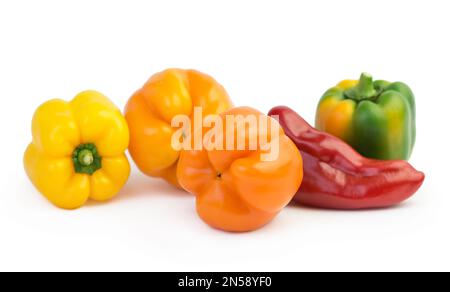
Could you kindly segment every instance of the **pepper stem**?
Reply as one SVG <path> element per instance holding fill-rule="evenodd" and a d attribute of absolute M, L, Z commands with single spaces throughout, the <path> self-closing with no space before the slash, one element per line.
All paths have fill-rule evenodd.
<path fill-rule="evenodd" d="M 78 161 L 84 166 L 88 166 L 92 164 L 94 160 L 94 158 L 91 150 L 85 149 L 86 150 L 82 150 L 78 155 Z"/>
<path fill-rule="evenodd" d="M 373 78 L 370 74 L 366 73 L 362 73 L 358 83 L 355 87 L 348 89 L 345 93 L 345 95 L 349 98 L 357 101 L 366 100 L 374 98 L 377 94 L 377 92 L 375 88 L 374 87 Z"/>
<path fill-rule="evenodd" d="M 97 170 L 101 169 L 102 165 L 101 161 L 102 159 L 99 154 L 95 145 L 93 144 L 80 144 L 74 151 L 72 157 L 74 168 L 76 173 L 93 175 Z"/>

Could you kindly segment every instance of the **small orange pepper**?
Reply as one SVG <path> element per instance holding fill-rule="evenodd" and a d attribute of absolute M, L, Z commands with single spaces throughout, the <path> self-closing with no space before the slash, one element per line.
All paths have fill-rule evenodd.
<path fill-rule="evenodd" d="M 301 155 L 294 143 L 289 139 L 276 121 L 251 108 L 242 107 L 232 109 L 219 115 L 224 129 L 216 139 L 225 145 L 228 139 L 234 139 L 230 145 L 236 146 L 238 137 L 245 137 L 245 148 L 229 149 L 212 149 L 205 146 L 202 150 L 184 150 L 180 157 L 177 174 L 179 182 L 184 189 L 191 193 L 196 195 L 196 203 L 197 211 L 202 220 L 214 228 L 232 232 L 243 232 L 255 230 L 263 226 L 272 220 L 291 200 L 300 186 L 303 176 L 303 168 Z M 254 115 L 258 121 L 257 127 L 246 126 L 246 131 L 240 132 L 237 123 L 227 123 L 227 117 L 240 117 L 246 118 Z M 260 140 L 267 140 L 266 144 L 258 143 L 256 148 L 250 148 L 251 140 L 256 137 Z M 263 159 L 262 154 L 267 154 L 271 151 L 275 151 L 272 159 Z M 277 151 L 267 149 L 269 144 L 279 147 Z M 271 125 L 275 125 L 275 136 L 271 130 Z"/>
<path fill-rule="evenodd" d="M 128 123 L 130 131 L 130 142 L 129 151 L 134 161 L 140 170 L 147 175 L 162 178 L 179 188 L 176 176 L 176 170 L 180 153 L 171 146 L 172 137 L 177 129 L 171 126 L 172 119 L 178 115 L 193 116 L 195 107 L 201 107 L 205 116 L 211 114 L 217 114 L 232 108 L 232 103 L 224 88 L 210 76 L 194 70 L 168 69 L 151 77 L 146 84 L 131 97 L 125 109 L 125 117 Z"/>

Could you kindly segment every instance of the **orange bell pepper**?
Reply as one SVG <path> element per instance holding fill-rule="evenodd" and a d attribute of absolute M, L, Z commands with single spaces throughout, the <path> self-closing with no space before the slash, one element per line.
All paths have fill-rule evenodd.
<path fill-rule="evenodd" d="M 176 172 L 180 151 L 175 150 L 171 145 L 171 137 L 177 129 L 171 126 L 171 120 L 179 114 L 193 116 L 193 107 L 202 107 L 204 115 L 217 114 L 231 108 L 232 104 L 228 95 L 224 88 L 211 77 L 195 70 L 168 69 L 151 77 L 148 82 L 131 97 L 125 109 L 125 115 L 130 131 L 130 142 L 129 151 L 135 163 L 142 172 L 150 176 L 162 178 L 179 188 Z"/>
<path fill-rule="evenodd" d="M 246 148 L 241 150 L 213 149 L 205 147 L 201 150 L 186 150 L 182 152 L 178 165 L 178 180 L 182 187 L 189 192 L 196 195 L 196 201 L 197 211 L 202 220 L 214 228 L 234 232 L 242 232 L 255 230 L 270 222 L 291 200 L 300 186 L 303 176 L 302 157 L 293 142 L 289 139 L 276 121 L 251 108 L 244 107 L 232 109 L 220 115 L 223 126 L 222 136 L 216 138 L 224 143 L 229 139 L 234 139 L 232 144 L 236 144 L 237 138 L 245 136 Z M 238 132 L 239 126 L 226 122 L 226 116 L 246 118 L 253 115 L 259 118 L 258 126 L 252 128 L 246 125 L 246 131 Z M 249 147 L 251 139 L 257 137 L 267 139 L 267 143 L 277 143 L 279 152 L 272 160 L 264 160 L 262 154 L 268 153 L 268 148 L 259 142 L 254 150 Z M 272 124 L 276 126 L 275 137 L 272 131 L 264 131 L 260 123 L 266 123 L 266 130 Z M 259 117 L 264 117 L 260 121 Z"/>

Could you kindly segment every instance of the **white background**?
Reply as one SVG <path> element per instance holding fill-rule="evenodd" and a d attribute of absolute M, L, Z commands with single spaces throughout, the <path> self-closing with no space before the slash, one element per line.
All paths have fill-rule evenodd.
<path fill-rule="evenodd" d="M 319 1 L 91 1 L 36 1 L 6 0 L 0 2 L 0 99 L 1 103 L 0 182 L 0 270 L 41 270 L 210 271 L 409 270 L 450 270 L 450 202 L 449 181 L 450 57 L 450 1 Z M 249 105 L 266 112 L 275 105 L 284 104 L 293 107 L 309 121 L 313 122 L 316 103 L 323 92 L 343 78 L 358 78 L 362 71 L 371 72 L 375 78 L 407 82 L 416 93 L 418 138 L 411 163 L 427 175 L 425 185 L 412 199 L 399 207 L 383 210 L 354 212 L 330 211 L 289 206 L 267 227 L 252 233 L 230 234 L 211 229 L 196 216 L 194 197 L 173 189 L 162 181 L 147 178 L 134 169 L 130 180 L 117 199 L 105 204 L 89 204 L 78 211 L 63 211 L 52 206 L 34 189 L 23 171 L 22 154 L 31 139 L 30 126 L 32 114 L 38 105 L 50 98 L 70 99 L 80 91 L 95 88 L 110 97 L 122 109 L 130 95 L 154 73 L 168 67 L 196 68 L 210 74 L 224 85 L 237 105 Z"/>

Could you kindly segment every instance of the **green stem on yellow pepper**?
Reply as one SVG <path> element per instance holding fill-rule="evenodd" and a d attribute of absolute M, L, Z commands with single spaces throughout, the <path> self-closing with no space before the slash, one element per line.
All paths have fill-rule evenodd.
<path fill-rule="evenodd" d="M 88 143 L 90 144 L 82 144 L 77 147 L 74 151 L 72 157 L 74 168 L 76 173 L 92 175 L 94 173 L 102 167 L 101 160 L 102 159 L 98 152 L 97 148 L 94 144 Z"/>

